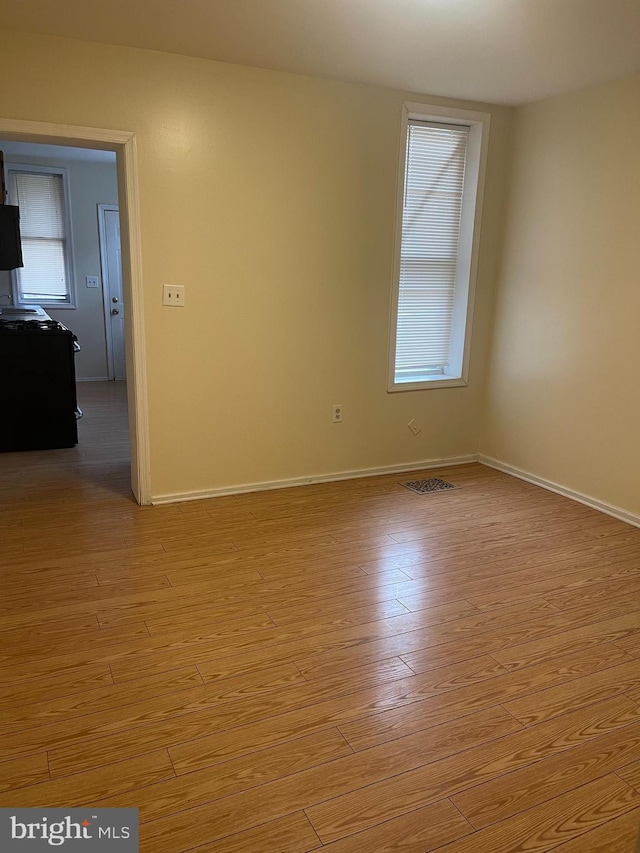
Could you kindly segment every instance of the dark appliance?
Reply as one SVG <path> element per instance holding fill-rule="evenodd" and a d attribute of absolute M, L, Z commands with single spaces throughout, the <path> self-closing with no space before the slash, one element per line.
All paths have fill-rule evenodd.
<path fill-rule="evenodd" d="M 0 316 L 0 373 L 2 377 L 0 411 L 0 451 L 16 451 L 73 447 L 78 442 L 76 417 L 77 406 L 75 378 L 74 349 L 75 335 L 60 323 L 49 319 L 18 319 Z"/>
<path fill-rule="evenodd" d="M 0 203 L 0 270 L 11 270 L 23 266 L 23 262 L 19 223 L 19 207 Z"/>

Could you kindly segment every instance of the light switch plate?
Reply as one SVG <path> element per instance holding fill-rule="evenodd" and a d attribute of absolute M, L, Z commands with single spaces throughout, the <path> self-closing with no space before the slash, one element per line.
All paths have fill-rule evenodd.
<path fill-rule="evenodd" d="M 173 307 L 184 307 L 185 301 L 185 286 L 177 285 L 164 284 L 163 289 L 163 305 Z"/>

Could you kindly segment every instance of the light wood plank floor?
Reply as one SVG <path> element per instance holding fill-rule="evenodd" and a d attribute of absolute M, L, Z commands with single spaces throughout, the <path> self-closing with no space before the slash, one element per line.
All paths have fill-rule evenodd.
<path fill-rule="evenodd" d="M 143 853 L 232 852 L 302 853 L 322 848 L 331 853 L 498 853 L 536 851 L 631 853 L 640 818 L 640 530 L 477 464 L 435 472 L 460 488 L 436 495 L 415 495 L 398 484 L 414 475 L 381 477 L 158 507 L 137 507 L 129 496 L 123 387 L 81 385 L 81 443 L 76 450 L 0 455 L 0 526 L 2 537 L 0 630 L 0 806 L 139 806 Z"/>

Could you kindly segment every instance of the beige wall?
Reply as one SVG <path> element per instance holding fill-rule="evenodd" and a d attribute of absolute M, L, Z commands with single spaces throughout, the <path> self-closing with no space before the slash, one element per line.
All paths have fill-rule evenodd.
<path fill-rule="evenodd" d="M 640 418 L 640 149 L 640 74 L 602 86 L 526 106 L 516 111 L 514 161 L 484 429 L 480 450 L 506 463 L 633 512 L 640 513 L 640 449 L 638 441 Z"/>
<path fill-rule="evenodd" d="M 51 317 L 60 321 L 76 334 L 82 349 L 76 358 L 76 374 L 79 379 L 106 379 L 108 374 L 107 368 L 104 313 L 102 289 L 87 288 L 85 280 L 86 275 L 97 275 L 102 285 L 98 232 L 97 203 L 118 204 L 117 174 L 115 164 L 84 162 L 62 158 L 43 158 L 12 154 L 6 158 L 8 164 L 14 162 L 67 168 L 68 173 L 72 230 L 73 256 L 77 298 L 75 309 L 45 309 Z M 0 293 L 11 291 L 10 272 L 0 272 Z"/>
<path fill-rule="evenodd" d="M 388 326 L 396 178 L 402 100 L 420 97 L 386 89 L 297 76 L 144 51 L 16 34 L 2 47 L 0 113 L 5 117 L 134 130 L 138 141 L 150 424 L 152 493 L 157 495 L 324 474 L 474 453 L 484 386 L 488 332 L 501 228 L 509 109 L 492 107 L 492 126 L 470 381 L 468 388 L 387 394 L 386 389 Z M 186 285 L 186 308 L 172 310 L 161 305 L 162 282 Z M 344 424 L 330 423 L 333 403 L 344 405 Z M 416 439 L 406 426 L 415 417 L 424 429 Z"/>

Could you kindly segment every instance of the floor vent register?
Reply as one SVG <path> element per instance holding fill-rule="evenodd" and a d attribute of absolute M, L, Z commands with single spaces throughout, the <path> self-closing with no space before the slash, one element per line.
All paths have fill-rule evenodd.
<path fill-rule="evenodd" d="M 458 488 L 454 485 L 439 478 L 430 478 L 428 479 L 416 480 L 403 483 L 401 485 L 414 492 L 420 494 L 430 494 Z"/>

